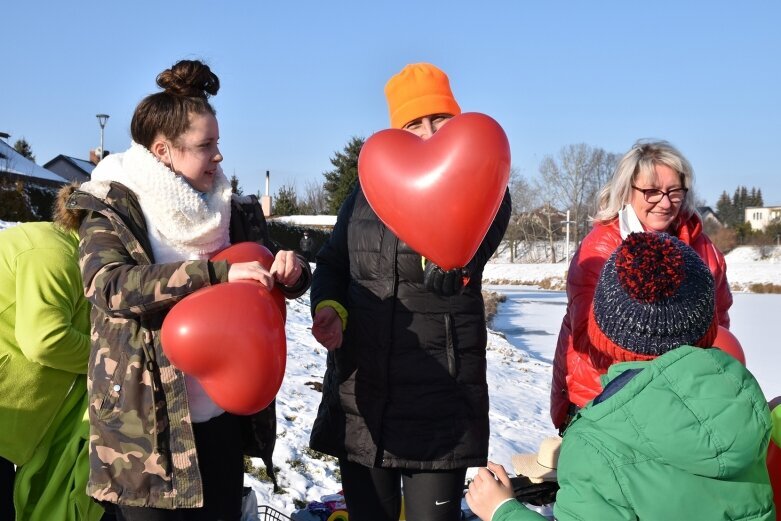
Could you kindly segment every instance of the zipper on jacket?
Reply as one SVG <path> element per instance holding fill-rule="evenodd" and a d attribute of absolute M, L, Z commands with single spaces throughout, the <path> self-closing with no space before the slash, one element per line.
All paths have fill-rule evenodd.
<path fill-rule="evenodd" d="M 448 371 L 451 377 L 456 377 L 456 372 L 455 347 L 454 348 L 452 329 L 452 318 L 450 313 L 444 314 L 445 334 L 445 342 Z"/>

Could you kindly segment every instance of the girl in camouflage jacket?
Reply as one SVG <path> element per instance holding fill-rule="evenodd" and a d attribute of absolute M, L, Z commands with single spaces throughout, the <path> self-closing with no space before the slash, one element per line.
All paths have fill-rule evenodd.
<path fill-rule="evenodd" d="M 198 382 L 171 365 L 160 345 L 160 330 L 164 317 L 175 303 L 197 290 L 213 284 L 242 279 L 254 279 L 270 288 L 278 282 L 289 299 L 305 293 L 311 278 L 308 265 L 291 251 L 278 251 L 268 272 L 258 262 L 234 263 L 207 260 L 232 242 L 251 240 L 269 243 L 265 225 L 256 200 L 242 201 L 231 195 L 231 187 L 219 166 L 218 125 L 207 95 L 217 93 L 220 80 L 200 61 L 181 61 L 159 75 L 157 81 L 164 91 L 146 97 L 136 109 L 131 125 L 132 145 L 126 152 L 106 157 L 94 170 L 92 177 L 68 203 L 87 211 L 81 226 L 80 260 L 86 295 L 92 303 L 92 351 L 88 372 L 90 400 L 90 478 L 87 492 L 99 501 L 118 504 L 119 519 L 239 519 L 243 479 L 242 438 L 256 445 L 251 455 L 264 457 L 269 465 L 275 427 L 273 407 L 254 418 L 242 419 L 225 412 L 210 400 Z M 179 512 L 158 509 L 189 509 Z"/>

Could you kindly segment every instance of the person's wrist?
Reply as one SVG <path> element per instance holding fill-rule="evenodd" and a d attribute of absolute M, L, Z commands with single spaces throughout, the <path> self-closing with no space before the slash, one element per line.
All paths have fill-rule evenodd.
<path fill-rule="evenodd" d="M 491 513 L 491 514 L 487 520 L 492 521 L 495 515 L 502 506 L 508 502 L 514 500 L 514 498 L 510 497 L 506 498 L 497 504 Z"/>

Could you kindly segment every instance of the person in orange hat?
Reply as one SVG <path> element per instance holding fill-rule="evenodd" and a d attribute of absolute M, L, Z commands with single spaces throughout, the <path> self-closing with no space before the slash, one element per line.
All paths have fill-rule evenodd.
<path fill-rule="evenodd" d="M 400 518 L 402 483 L 406 518 L 410 520 L 456 521 L 460 518 L 466 468 L 486 465 L 489 434 L 486 370 L 486 325 L 481 288 L 482 268 L 500 244 L 512 211 L 508 192 L 476 255 L 463 267 L 446 271 L 414 251 L 389 230 L 370 207 L 359 185 L 341 207 L 333 233 L 319 252 L 310 296 L 314 319 L 311 333 L 329 350 L 321 405 L 311 433 L 310 448 L 339 458 L 343 489 L 351 521 L 394 521 Z M 447 74 L 429 63 L 409 64 L 389 80 L 385 88 L 391 127 L 407 131 L 427 140 L 462 111 L 452 92 Z"/>

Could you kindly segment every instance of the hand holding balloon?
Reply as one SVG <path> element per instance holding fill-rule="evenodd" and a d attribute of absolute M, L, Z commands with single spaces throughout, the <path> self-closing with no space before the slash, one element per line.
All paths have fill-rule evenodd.
<path fill-rule="evenodd" d="M 426 289 L 439 295 L 447 297 L 455 295 L 461 292 L 464 286 L 465 273 L 463 268 L 457 268 L 445 271 L 434 263 L 430 261 L 426 261 L 424 272 L 424 285 Z"/>
<path fill-rule="evenodd" d="M 254 280 L 259 282 L 269 290 L 273 289 L 274 285 L 274 276 L 256 260 L 251 262 L 242 262 L 231 264 L 228 273 L 228 282 L 234 282 L 240 280 Z"/>
<path fill-rule="evenodd" d="M 294 252 L 289 250 L 282 250 L 277 253 L 269 271 L 275 280 L 286 286 L 293 286 L 299 279 L 302 273 L 302 269 L 301 262 Z"/>
<path fill-rule="evenodd" d="M 312 333 L 316 340 L 330 351 L 337 349 L 341 346 L 343 338 L 342 325 L 342 321 L 335 309 L 329 306 L 325 306 L 317 311 L 313 320 Z"/>
<path fill-rule="evenodd" d="M 212 256 L 211 261 L 227 260 L 231 265 L 229 272 L 229 282 L 248 279 L 257 281 L 270 290 L 284 320 L 286 316 L 286 307 L 285 298 L 280 289 L 274 286 L 274 277 L 271 270 L 275 260 L 274 256 L 266 247 L 254 242 L 248 241 L 234 244 Z"/>

